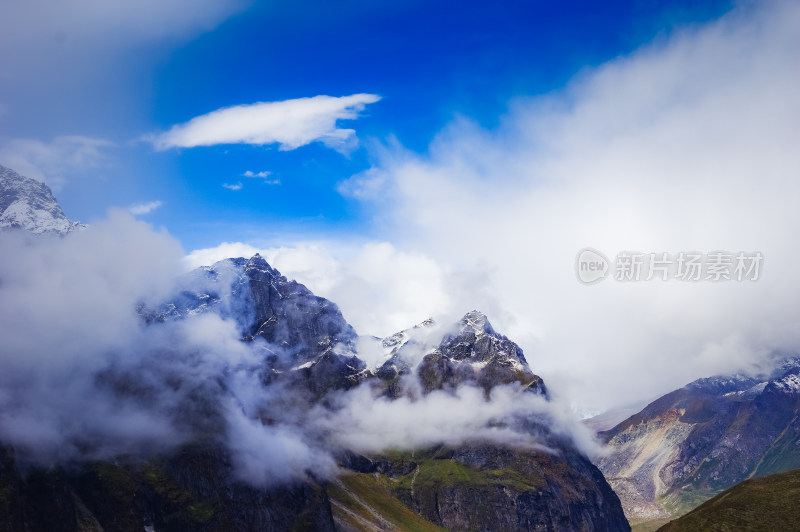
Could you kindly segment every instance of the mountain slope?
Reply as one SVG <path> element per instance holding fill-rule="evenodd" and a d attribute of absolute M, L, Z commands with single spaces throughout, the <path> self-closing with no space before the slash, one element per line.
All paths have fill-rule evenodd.
<path fill-rule="evenodd" d="M 393 451 L 348 465 L 362 474 L 371 474 L 388 493 L 427 520 L 448 530 L 597 530 L 620 531 L 629 529 L 614 494 L 597 469 L 572 449 L 565 446 L 554 452 L 522 450 L 496 444 L 469 443 L 456 447 L 440 446 L 414 451 Z"/>
<path fill-rule="evenodd" d="M 620 497 L 627 516 L 633 521 L 665 518 L 678 515 L 745 479 L 800 467 L 800 369 L 800 361 L 790 358 L 767 376 L 753 377 L 740 375 L 701 379 L 660 398 L 609 431 L 601 433 L 613 453 L 599 460 L 598 465 Z"/>
<path fill-rule="evenodd" d="M 286 280 L 257 255 L 248 260 L 232 258 L 196 272 L 211 285 L 199 286 L 196 278 L 190 282 L 200 293 L 183 292 L 184 302 L 157 313 L 158 319 L 241 306 L 241 301 L 257 301 L 251 321 L 240 324 L 245 342 L 266 337 L 272 350 L 277 338 L 286 352 L 266 357 L 268 385 L 286 384 L 314 392 L 312 396 L 349 389 L 360 383 L 375 386 L 393 399 L 444 391 L 451 394 L 463 385 L 480 386 L 488 395 L 494 387 L 515 383 L 532 394 L 547 395 L 542 379 L 531 371 L 519 346 L 495 331 L 486 316 L 476 311 L 469 312 L 454 326 L 436 334 L 432 320 L 377 341 L 386 353 L 384 362 L 370 369 L 353 353 L 356 336 L 333 303 L 310 293 L 304 286 Z M 425 449 L 398 449 L 389 454 L 354 455 L 346 451 L 340 465 L 346 471 L 341 480 L 330 483 L 336 526 L 355 529 L 377 523 L 405 530 L 409 511 L 420 527 L 439 526 L 452 530 L 512 530 L 542 527 L 546 529 L 627 530 L 627 524 L 616 497 L 595 466 L 565 438 L 554 434 L 542 420 L 525 421 L 547 449 L 525 451 L 497 444 L 474 443 L 456 447 L 441 446 Z M 347 482 L 356 486 L 372 485 L 372 491 L 348 493 Z M 226 277 L 233 289 L 224 291 L 214 284 Z M 375 510 L 376 505 L 389 509 L 398 516 L 386 516 Z M 380 504 L 371 505 L 364 501 L 381 494 Z M 232 294 L 226 302 L 221 293 Z"/>
<path fill-rule="evenodd" d="M 537 435 L 541 448 L 523 449 L 481 439 L 455 446 L 440 445 L 421 449 L 397 449 L 367 456 L 340 450 L 339 474 L 326 482 L 316 480 L 312 472 L 307 481 L 282 483 L 268 487 L 251 486 L 234 478 L 229 451 L 211 434 L 167 454 L 141 459 L 92 460 L 73 462 L 64 467 L 43 468 L 16 460 L 12 449 L 4 449 L 0 467 L 0 530 L 83 530 L 90 529 L 141 530 L 143 526 L 155 530 L 555 530 L 629 531 L 620 503 L 598 469 L 564 435 L 553 432 L 545 420 L 533 417 L 519 421 Z M 531 372 L 517 346 L 493 330 L 483 314 L 470 312 L 429 352 L 450 354 L 453 345 L 463 346 L 457 359 L 473 372 L 468 382 L 492 387 L 506 384 L 504 373 L 494 385 L 480 372 L 487 366 L 475 362 L 489 360 L 523 374 L 523 390 L 542 396 L 542 380 Z M 266 386 L 305 386 L 308 370 L 334 355 L 325 341 L 308 364 L 283 368 Z M 295 326 L 314 324 L 320 315 L 330 319 L 330 303 L 322 300 L 319 308 L 306 314 L 306 321 L 295 315 Z M 382 388 L 380 377 L 373 370 L 352 368 L 364 382 Z M 463 370 L 445 375 L 442 389 L 456 389 L 464 376 Z M 196 307 L 202 313 L 214 308 L 208 296 L 188 299 L 205 302 Z M 340 393 L 351 385 L 334 379 L 330 393 Z M 237 262 L 242 270 L 263 260 L 258 257 Z M 477 321 L 488 338 L 478 340 L 474 328 Z M 290 297 L 277 300 L 297 309 Z M 503 350 L 483 349 L 475 346 L 503 346 Z M 275 308 L 275 315 L 282 316 L 286 309 Z M 290 294 L 306 294 L 295 286 Z M 407 376 L 413 379 L 420 363 Z M 334 327 L 333 333 L 350 330 Z M 401 393 L 415 392 L 400 386 Z M 444 393 L 440 389 L 423 393 Z"/>
<path fill-rule="evenodd" d="M 23 530 L 48 532 L 69 531 L 215 530 L 335 530 L 330 504 L 324 487 L 312 481 L 267 488 L 254 487 L 234 480 L 228 456 L 217 448 L 196 446 L 185 448 L 167 457 L 155 457 L 145 462 L 118 459 L 113 461 L 95 461 L 69 464 L 64 467 L 38 468 L 15 459 L 13 450 L 0 447 L 0 530 L 14 532 Z"/>
<path fill-rule="evenodd" d="M 80 223 L 69 220 L 65 215 L 47 185 L 20 175 L 8 168 L 0 166 L 0 229 L 21 229 L 36 234 L 50 234 L 63 235 L 71 231 L 85 227 Z"/>
<path fill-rule="evenodd" d="M 658 532 L 689 532 L 738 531 L 769 532 L 781 530 L 796 530 L 800 520 L 800 469 L 746 480 L 704 503 L 694 510 L 660 528 Z"/>

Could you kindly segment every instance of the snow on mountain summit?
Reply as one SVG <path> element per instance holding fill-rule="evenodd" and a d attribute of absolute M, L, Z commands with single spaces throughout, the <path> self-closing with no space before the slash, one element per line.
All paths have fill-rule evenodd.
<path fill-rule="evenodd" d="M 84 228 L 84 225 L 67 218 L 52 193 L 51 189 L 43 183 L 23 176 L 10 169 L 0 165 L 0 230 L 11 229 L 22 229 L 35 234 L 47 234 L 64 235 L 74 230 Z"/>

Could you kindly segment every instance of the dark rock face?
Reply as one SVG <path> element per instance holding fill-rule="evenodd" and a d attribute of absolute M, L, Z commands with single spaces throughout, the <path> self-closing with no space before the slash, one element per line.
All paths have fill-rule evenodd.
<path fill-rule="evenodd" d="M 747 478 L 800 468 L 800 420 L 800 359 L 789 359 L 768 376 L 758 378 L 741 376 L 700 379 L 653 402 L 640 412 L 605 433 L 601 433 L 613 452 L 600 460 L 598 465 L 618 493 L 629 518 L 638 519 L 666 518 L 682 512 Z"/>
<path fill-rule="evenodd" d="M 0 229 L 21 229 L 34 234 L 50 234 L 63 235 L 71 231 L 86 227 L 81 224 L 70 220 L 66 217 L 47 185 L 20 175 L 8 168 L 0 166 Z"/>
<path fill-rule="evenodd" d="M 335 304 L 324 298 L 315 295 L 302 284 L 288 280 L 258 255 L 249 259 L 238 258 L 222 260 L 210 267 L 202 267 L 184 276 L 180 282 L 182 289 L 168 302 L 155 309 L 143 308 L 139 310 L 147 322 L 184 318 L 197 313 L 214 312 L 225 318 L 234 318 L 239 323 L 244 340 L 251 341 L 256 338 L 262 338 L 275 350 L 283 351 L 275 356 L 275 361 L 287 367 L 312 361 L 335 348 L 341 353 L 355 355 L 355 343 L 357 335 L 352 327 L 348 324 Z"/>
<path fill-rule="evenodd" d="M 440 447 L 413 452 L 400 452 L 387 456 L 364 457 L 350 454 L 342 463 L 351 470 L 383 477 L 388 485 L 394 485 L 394 496 L 429 521 L 448 530 L 630 530 L 618 499 L 600 471 L 565 438 L 554 434 L 550 428 L 534 417 L 519 421 L 518 429 L 535 434 L 547 450 L 521 450 L 490 443 L 469 443 L 456 447 Z M 405 394 L 397 376 L 417 373 L 424 394 L 439 390 L 449 392 L 464 384 L 482 387 L 488 394 L 493 387 L 517 382 L 527 391 L 547 397 L 543 381 L 531 371 L 520 348 L 504 336 L 496 332 L 483 314 L 472 310 L 457 324 L 454 331 L 445 335 L 436 347 L 427 348 L 414 339 L 414 330 L 400 332 L 382 341 L 389 358 L 374 374 L 389 385 L 387 396 L 396 397 Z M 410 352 L 418 354 L 427 351 L 415 368 Z M 433 324 L 427 321 L 416 328 L 428 327 Z"/>
<path fill-rule="evenodd" d="M 257 254 L 244 264 L 244 272 L 249 284 L 255 315 L 250 332 L 252 336 L 264 338 L 269 344 L 280 346 L 289 351 L 293 362 L 300 364 L 310 361 L 340 345 L 342 349 L 354 355 L 357 335 L 351 326 L 347 323 L 336 305 L 328 300 L 315 295 L 303 285 L 287 279 L 269 265 L 261 256 Z"/>
<path fill-rule="evenodd" d="M 25 530 L 45 532 L 103 530 L 135 531 L 148 530 L 168 531 L 291 530 L 335 530 L 329 501 L 323 486 L 314 482 L 260 489 L 232 481 L 231 468 L 223 451 L 210 448 L 186 448 L 168 458 L 154 459 L 146 463 L 116 465 L 108 462 L 89 462 L 48 470 L 23 468 L 16 464 L 12 453 L 5 448 L 0 451 L 0 530 L 15 531 Z"/>
<path fill-rule="evenodd" d="M 288 280 L 266 262 L 259 254 L 249 259 L 227 259 L 208 267 L 199 268 L 181 279 L 182 289 L 168 302 L 155 309 L 141 308 L 140 313 L 146 322 L 161 322 L 206 312 L 214 312 L 225 318 L 234 319 L 238 324 L 243 340 L 249 342 L 264 340 L 266 356 L 263 373 L 265 385 L 283 381 L 306 388 L 316 397 L 334 389 L 348 389 L 358 384 L 364 376 L 365 364 L 356 356 L 355 347 L 357 336 L 352 326 L 348 324 L 335 304 L 324 298 L 315 295 L 302 284 Z"/>
<path fill-rule="evenodd" d="M 410 453 L 395 454 L 390 458 L 382 456 L 369 460 L 361 457 L 359 463 L 361 471 L 385 477 L 388 484 L 394 486 L 395 496 L 432 523 L 454 531 L 480 530 L 484 531 L 553 530 L 620 531 L 631 530 L 616 497 L 598 469 L 584 457 L 566 448 L 553 452 L 515 450 L 498 445 L 468 444 L 455 449 L 441 447 Z"/>

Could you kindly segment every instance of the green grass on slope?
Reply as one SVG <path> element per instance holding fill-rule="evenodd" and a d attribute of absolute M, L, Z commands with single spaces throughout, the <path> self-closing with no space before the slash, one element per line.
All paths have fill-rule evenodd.
<path fill-rule="evenodd" d="M 412 485 L 419 490 L 430 490 L 440 486 L 448 487 L 463 484 L 468 484 L 477 486 L 488 485 L 507 486 L 522 492 L 536 489 L 537 486 L 514 470 L 509 468 L 484 471 L 473 468 L 452 459 L 436 459 L 421 459 L 417 470 L 401 478 L 397 486 L 400 490 L 412 490 Z"/>
<path fill-rule="evenodd" d="M 538 468 L 529 468 L 524 475 L 526 456 L 520 455 L 515 459 L 509 459 L 504 467 L 496 469 L 476 469 L 452 458 L 452 450 L 444 446 L 414 451 L 386 451 L 382 456 L 397 466 L 405 464 L 407 473 L 396 477 L 391 477 L 381 474 L 368 474 L 349 472 L 328 484 L 327 491 L 332 500 L 334 515 L 338 523 L 350 530 L 396 529 L 401 530 L 444 530 L 414 511 L 402 502 L 412 500 L 423 509 L 422 514 L 430 515 L 429 511 L 437 506 L 437 498 L 443 489 L 458 488 L 476 488 L 490 494 L 497 492 L 496 488 L 515 491 L 521 493 L 545 489 L 547 482 Z M 482 504 L 491 505 L 493 500 L 474 501 L 473 510 L 477 510 Z"/>
<path fill-rule="evenodd" d="M 373 474 L 359 473 L 346 473 L 338 478 L 338 482 L 332 482 L 326 487 L 333 504 L 333 513 L 337 520 L 346 522 L 353 530 L 365 530 L 386 529 L 392 527 L 398 530 L 413 532 L 443 532 L 444 529 L 428 521 L 413 511 L 392 495 L 391 489 L 387 484 L 387 479 Z M 339 507 L 342 506 L 359 517 L 354 517 Z M 381 517 L 376 517 L 373 511 Z"/>
<path fill-rule="evenodd" d="M 654 532 L 664 525 L 668 523 L 671 519 L 652 519 L 654 520 L 629 521 L 631 526 L 631 532 Z"/>
<path fill-rule="evenodd" d="M 800 526 L 800 469 L 788 472 L 747 480 L 721 493 L 682 517 L 673 521 L 658 530 L 659 532 L 728 531 L 734 532 L 799 530 Z"/>

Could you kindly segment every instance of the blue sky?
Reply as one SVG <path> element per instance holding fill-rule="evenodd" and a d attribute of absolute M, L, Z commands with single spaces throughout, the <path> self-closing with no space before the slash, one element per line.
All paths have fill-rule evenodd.
<path fill-rule="evenodd" d="M 729 2 L 649 1 L 611 2 L 342 2 L 233 2 L 219 13 L 212 13 L 203 27 L 185 28 L 151 5 L 140 9 L 164 20 L 163 34 L 136 36 L 141 27 L 115 33 L 114 26 L 127 24 L 106 13 L 97 23 L 111 26 L 107 36 L 96 27 L 72 31 L 97 31 L 98 37 L 60 51 L 79 38 L 71 33 L 69 16 L 59 25 L 58 15 L 41 8 L 37 14 L 15 14 L 31 33 L 42 27 L 40 40 L 53 39 L 52 47 L 39 50 L 24 40 L 4 43 L 17 54 L 31 53 L 28 70 L 13 63 L 0 91 L 2 140 L 27 139 L 47 145 L 62 136 L 77 135 L 114 143 L 97 149 L 97 156 L 72 165 L 51 161 L 39 174 L 53 184 L 68 216 L 87 221 L 104 216 L 107 207 L 161 201 L 162 206 L 145 216 L 152 223 L 166 227 L 189 250 L 229 240 L 266 239 L 280 246 L 283 233 L 373 236 L 371 219 L 359 203 L 336 192 L 338 183 L 372 165 L 375 147 L 394 139 L 410 151 L 425 152 L 430 141 L 456 116 L 465 116 L 489 128 L 495 127 L 512 99 L 560 90 L 573 76 L 689 24 L 700 24 L 729 10 Z M 345 154 L 316 143 L 281 152 L 276 145 L 221 145 L 158 151 L 140 138 L 223 107 L 324 95 L 343 96 L 359 93 L 380 94 L 381 100 L 366 107 L 358 120 L 339 123 L 356 130 L 359 146 Z M 269 180 L 243 177 L 245 171 L 270 173 Z M 2 9 L 23 11 L 22 3 L 13 2 Z"/>
<path fill-rule="evenodd" d="M 0 163 L 51 185 L 69 217 L 88 223 L 103 219 L 111 206 L 133 210 L 137 218 L 181 241 L 187 267 L 260 252 L 282 272 L 337 303 L 359 333 L 384 336 L 433 316 L 447 323 L 476 308 L 486 312 L 496 329 L 518 342 L 536 371 L 573 403 L 591 409 L 664 393 L 698 377 L 754 366 L 775 350 L 800 350 L 796 231 L 800 224 L 800 67 L 800 6 L 794 0 L 574 2 L 257 2 L 250 0 L 62 0 L 6 0 L 0 8 Z M 618 252 L 759 252 L 764 256 L 763 274 L 755 283 L 605 282 L 587 288 L 575 280 L 575 254 L 588 245 L 613 258 Z"/>

